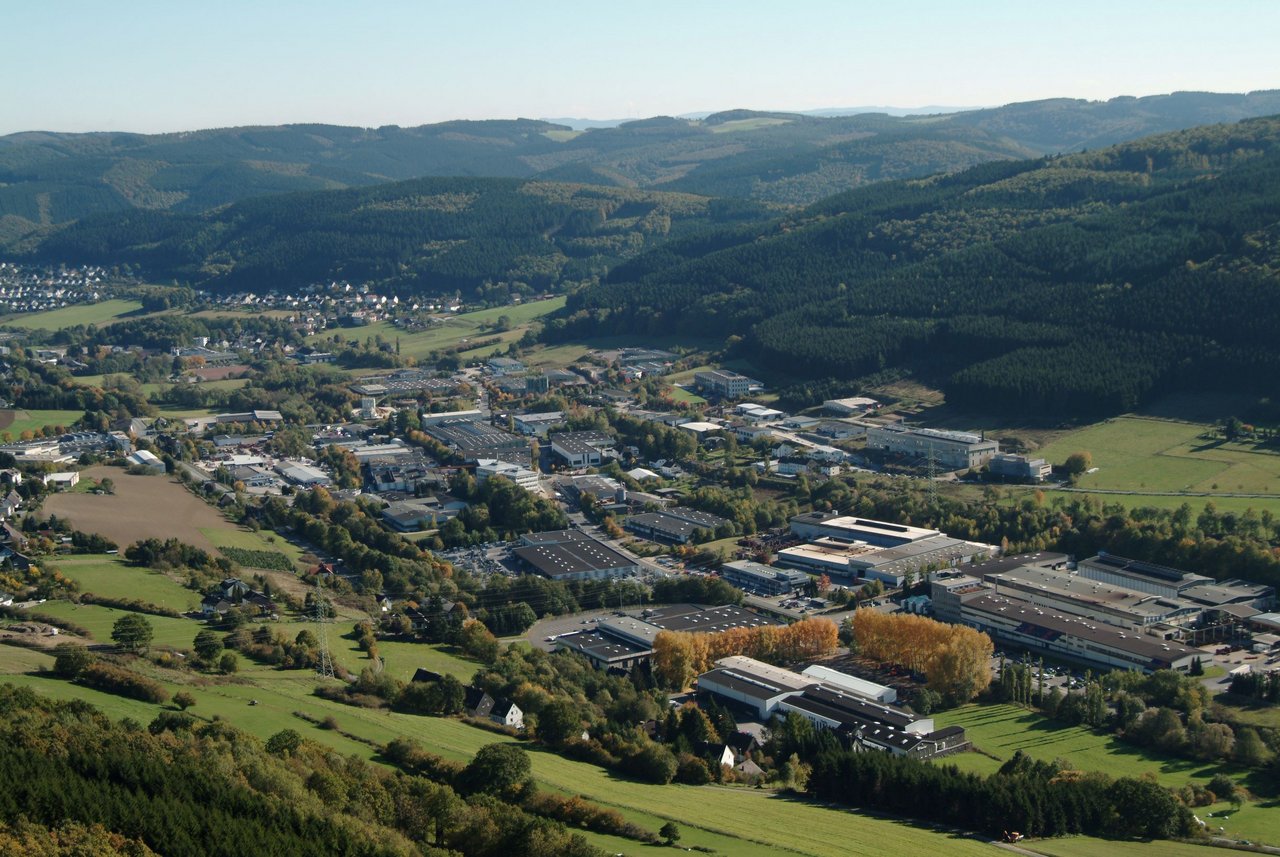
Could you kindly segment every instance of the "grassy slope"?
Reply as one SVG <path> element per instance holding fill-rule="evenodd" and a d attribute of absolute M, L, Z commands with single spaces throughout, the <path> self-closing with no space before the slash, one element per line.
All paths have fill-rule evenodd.
<path fill-rule="evenodd" d="M 61 425 L 69 428 L 84 415 L 84 411 L 66 410 L 18 410 L 16 420 L 3 430 L 16 439 L 25 431 L 35 431 L 49 425 Z"/>
<path fill-rule="evenodd" d="M 1091 452 L 1097 472 L 1081 477 L 1080 487 L 1140 491 L 1159 491 L 1280 493 L 1280 455 L 1237 443 L 1222 443 L 1199 439 L 1210 427 L 1202 424 L 1130 417 L 1122 417 L 1073 432 L 1055 441 L 1036 454 L 1058 464 L 1075 451 L 1086 450 Z"/>
<path fill-rule="evenodd" d="M 255 532 L 251 530 L 235 527 L 229 524 L 227 528 L 201 528 L 201 533 L 206 536 L 215 547 L 225 547 L 282 553 L 292 561 L 297 562 L 303 553 L 302 549 L 284 538 L 270 531 Z"/>
<path fill-rule="evenodd" d="M 768 792 L 737 788 L 654 786 L 628 781 L 601 769 L 534 750 L 534 773 L 543 786 L 560 792 L 578 794 L 620 810 L 629 819 L 652 829 L 671 819 L 681 826 L 683 846 L 699 846 L 732 855 L 801 854 L 815 857 L 911 853 L 992 854 L 990 847 L 969 839 L 924 830 L 908 824 L 792 801 Z M 302 709 L 314 717 L 333 716 L 342 730 L 367 740 L 383 742 L 397 736 L 410 736 L 445 757 L 465 760 L 487 743 L 503 739 L 458 721 L 352 708 L 312 697 L 315 678 L 304 672 L 283 672 L 244 662 L 239 676 L 215 679 L 158 672 L 170 690 L 188 689 L 198 698 L 193 713 L 206 718 L 218 715 L 263 738 L 283 728 L 296 728 L 309 738 L 346 752 L 369 756 L 370 748 L 333 731 L 317 729 L 291 714 Z M 59 698 L 85 698 L 115 717 L 129 716 L 146 723 L 159 711 L 159 707 L 107 695 L 41 676 L 18 675 L 5 678 Z M 1115 853 L 1139 857 L 1187 853 L 1164 843 L 1121 844 L 1081 838 L 1044 842 L 1044 853 L 1073 857 L 1077 854 Z M 475 665 L 428 647 L 395 643 L 383 649 L 390 670 L 403 671 L 405 658 L 431 666 L 441 657 L 451 658 L 465 677 Z M 1265 840 L 1272 814 L 1261 805 L 1249 805 L 1227 824 L 1230 835 Z M 961 710 L 986 741 L 993 735 L 1015 733 L 1018 711 L 993 710 L 1004 726 L 982 725 L 973 708 Z M 50 660 L 47 655 L 0 648 L 0 671 L 28 670 Z M 610 837 L 592 837 L 592 841 L 617 853 L 642 853 L 648 849 Z M 332 628 L 331 642 L 339 659 L 358 669 L 357 653 L 344 651 Z M 1041 850 L 1041 843 L 1032 843 L 1029 850 Z M 969 753 L 959 759 L 982 758 Z"/>
<path fill-rule="evenodd" d="M 142 308 L 142 304 L 136 300 L 112 299 L 93 304 L 81 304 L 39 313 L 12 316 L 4 320 L 5 324 L 30 329 L 56 330 L 66 327 L 91 324 L 100 325 Z"/>
<path fill-rule="evenodd" d="M 1163 786 L 1180 787 L 1192 781 L 1205 785 L 1216 773 L 1223 772 L 1247 786 L 1251 783 L 1247 770 L 1232 765 L 1197 762 L 1140 749 L 1111 737 L 1080 727 L 1062 726 L 1029 711 L 1010 705 L 979 706 L 972 705 L 937 715 L 938 726 L 963 725 L 975 746 L 1004 760 L 1020 749 L 1034 757 L 1047 760 L 1064 759 L 1078 769 L 1104 771 L 1113 776 L 1132 776 L 1153 775 Z M 1280 802 L 1269 799 L 1249 803 L 1233 814 L 1226 802 L 1195 811 L 1214 828 L 1222 825 L 1226 836 L 1275 843 L 1280 842 L 1280 812 L 1275 811 Z M 999 768 L 1001 762 L 976 753 L 966 753 L 947 759 L 963 770 L 989 774 Z M 1061 851 L 1063 855 L 1089 852 Z"/>
<path fill-rule="evenodd" d="M 942 835 L 901 823 L 798 803 L 753 790 L 650 786 L 621 779 L 603 770 L 546 753 L 533 752 L 535 777 L 546 787 L 585 796 L 620 809 L 629 816 L 653 828 L 672 818 L 684 830 L 683 845 L 700 845 L 733 855 L 801 854 L 816 857 L 913 853 L 991 854 L 990 847 L 969 839 L 951 838 L 944 846 Z M 315 678 L 308 673 L 275 671 L 246 663 L 238 677 L 210 681 L 192 676 L 159 674 L 171 691 L 183 687 L 172 680 L 199 681 L 186 687 L 198 700 L 191 712 L 205 718 L 219 715 L 262 738 L 289 727 L 342 751 L 368 756 L 371 749 L 333 731 L 317 729 L 291 715 L 294 710 L 306 710 L 312 717 L 334 716 L 342 730 L 379 743 L 401 735 L 415 738 L 433 751 L 463 761 L 482 746 L 502 738 L 456 721 L 357 709 L 312 697 Z M 129 716 L 147 723 L 160 707 L 126 700 L 36 675 L 18 675 L 5 678 L 59 698 L 85 698 L 115 717 Z M 189 643 L 197 624 L 185 620 L 181 620 Z M 0 670 L 13 670 L 8 658 L 0 658 Z M 638 854 L 638 846 L 623 851 Z M 20 666 L 29 668 L 28 656 Z"/>
<path fill-rule="evenodd" d="M 130 566 L 121 557 L 80 556 L 57 558 L 51 562 L 66 576 L 79 582 L 82 592 L 113 598 L 135 599 L 182 611 L 193 609 L 198 606 L 201 597 L 195 592 L 186 588 L 160 572 Z"/>

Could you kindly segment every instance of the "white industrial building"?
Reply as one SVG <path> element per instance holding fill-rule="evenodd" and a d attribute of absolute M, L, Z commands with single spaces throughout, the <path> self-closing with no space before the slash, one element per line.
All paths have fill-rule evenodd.
<path fill-rule="evenodd" d="M 139 450 L 132 453 L 125 458 L 128 465 L 140 467 L 145 469 L 150 472 L 162 474 L 166 472 L 166 466 L 164 461 L 148 450 Z"/>
<path fill-rule="evenodd" d="M 899 424 L 893 424 L 867 428 L 867 449 L 873 449 L 891 455 L 899 455 L 922 459 L 933 458 L 942 469 L 951 470 L 978 468 L 987 463 L 999 450 L 998 441 L 989 441 L 977 434 L 922 428 L 912 428 Z"/>

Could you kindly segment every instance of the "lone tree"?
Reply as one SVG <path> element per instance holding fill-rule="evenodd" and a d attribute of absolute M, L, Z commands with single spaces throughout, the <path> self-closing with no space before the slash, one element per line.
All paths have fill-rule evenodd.
<path fill-rule="evenodd" d="M 671 821 L 667 821 L 659 830 L 659 834 L 664 840 L 666 845 L 674 845 L 681 837 L 681 832 L 677 824 Z"/>
<path fill-rule="evenodd" d="M 186 691 L 179 691 L 172 696 L 172 701 L 176 707 L 185 712 L 190 707 L 196 704 L 197 700 L 192 694 Z"/>
<path fill-rule="evenodd" d="M 1069 455 L 1062 467 L 1069 477 L 1078 477 L 1088 471 L 1092 466 L 1092 454 L 1088 451 L 1079 451 Z"/>
<path fill-rule="evenodd" d="M 223 652 L 224 646 L 220 635 L 211 630 L 206 629 L 198 632 L 193 642 L 193 648 L 197 656 L 205 663 L 213 664 Z"/>
<path fill-rule="evenodd" d="M 130 613 L 121 617 L 114 623 L 111 638 L 122 651 L 141 655 L 147 651 L 153 638 L 153 629 L 149 621 L 141 615 L 134 613 Z"/>
<path fill-rule="evenodd" d="M 515 795 L 530 778 L 531 762 L 527 751 L 513 744 L 496 743 L 483 746 L 463 771 L 460 779 L 466 791 L 472 793 L 481 792 L 500 795 Z"/>

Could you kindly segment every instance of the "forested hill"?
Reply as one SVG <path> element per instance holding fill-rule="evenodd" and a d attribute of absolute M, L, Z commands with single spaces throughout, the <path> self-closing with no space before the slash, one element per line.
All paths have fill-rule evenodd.
<path fill-rule="evenodd" d="M 1025 413 L 1088 415 L 1123 411 L 1162 392 L 1211 387 L 1275 394 L 1280 372 L 1280 117 L 1162 135 L 1098 151 L 1048 159 L 984 165 L 955 175 L 880 184 L 826 199 L 758 234 L 730 233 L 673 242 L 615 269 L 604 284 L 579 292 L 544 334 L 550 339 L 627 330 L 724 336 L 774 380 L 810 379 L 812 396 L 854 387 L 857 379 L 887 371 L 906 371 L 943 388 L 953 403 Z"/>
<path fill-rule="evenodd" d="M 410 128 L 391 126 L 369 129 L 319 125 L 248 127 L 153 135 L 121 133 L 72 134 L 31 132 L 0 137 L 0 247 L 51 226 L 95 214 L 139 208 L 195 213 L 259 195 L 361 186 L 427 176 L 518 177 L 673 190 L 802 204 L 871 182 L 961 169 L 983 162 L 1092 148 L 1167 130 L 1280 113 L 1280 91 L 1243 94 L 1186 93 L 1095 102 L 1058 99 L 938 116 L 895 117 L 879 114 L 833 117 L 728 110 L 696 121 L 661 117 L 579 132 L 562 125 L 534 120 L 456 121 Z"/>
<path fill-rule="evenodd" d="M 286 289 L 334 279 L 379 283 L 401 293 L 447 294 L 459 290 L 471 297 L 493 284 L 502 290 L 530 291 L 575 284 L 604 274 L 610 267 L 667 240 L 739 223 L 760 224 L 769 212 L 764 205 L 748 201 L 718 201 L 692 195 L 507 179 L 427 178 L 357 189 L 259 197 L 200 215 L 140 210 L 87 218 L 51 233 L 23 258 L 136 266 L 152 277 L 223 291 Z"/>

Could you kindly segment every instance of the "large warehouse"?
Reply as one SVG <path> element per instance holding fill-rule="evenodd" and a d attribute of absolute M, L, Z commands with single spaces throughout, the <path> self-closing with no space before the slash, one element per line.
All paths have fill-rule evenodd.
<path fill-rule="evenodd" d="M 521 537 L 522 546 L 514 549 L 512 553 L 525 569 L 555 580 L 580 580 L 627 576 L 640 573 L 638 560 L 631 558 L 602 542 L 575 530 L 562 530 L 528 534 Z"/>
<path fill-rule="evenodd" d="M 939 465 L 948 470 L 970 469 L 980 467 L 1000 451 L 997 441 L 989 441 L 977 434 L 908 427 L 899 423 L 867 428 L 867 449 L 874 449 L 890 454 L 922 459 L 932 455 Z"/>
<path fill-rule="evenodd" d="M 963 727 L 955 727 L 934 731 L 934 721 L 891 703 L 892 689 L 825 667 L 812 667 L 803 673 L 798 673 L 745 657 L 733 656 L 716 661 L 716 668 L 700 675 L 697 681 L 698 691 L 751 710 L 761 720 L 792 714 L 805 718 L 819 728 L 835 730 L 865 748 L 926 758 L 956 751 L 968 746 Z"/>
<path fill-rule="evenodd" d="M 1137 669 L 1147 672 L 1163 669 L 1187 670 L 1202 651 L 1137 631 L 1066 613 L 1017 598 L 996 594 L 994 590 L 972 577 L 957 576 L 934 584 L 934 605 L 947 600 L 940 588 L 951 588 L 959 608 L 959 621 L 1022 649 L 1068 659 L 1102 668 Z"/>

